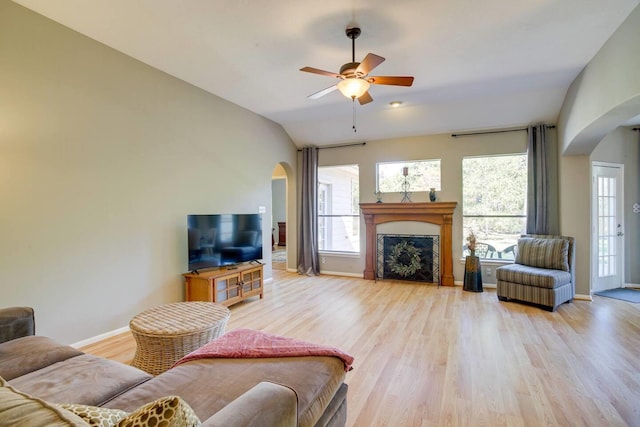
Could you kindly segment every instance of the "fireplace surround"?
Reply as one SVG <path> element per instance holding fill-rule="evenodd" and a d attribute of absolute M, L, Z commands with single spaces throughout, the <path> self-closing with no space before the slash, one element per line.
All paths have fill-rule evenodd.
<path fill-rule="evenodd" d="M 441 247 L 440 266 L 440 283 L 444 286 L 454 286 L 452 246 L 452 217 L 458 202 L 433 202 L 429 203 L 361 203 L 360 206 L 365 220 L 366 230 L 366 248 L 364 278 L 373 281 L 377 275 L 375 271 L 376 265 L 377 240 L 376 229 L 378 224 L 401 221 L 415 221 L 435 224 L 440 226 Z"/>

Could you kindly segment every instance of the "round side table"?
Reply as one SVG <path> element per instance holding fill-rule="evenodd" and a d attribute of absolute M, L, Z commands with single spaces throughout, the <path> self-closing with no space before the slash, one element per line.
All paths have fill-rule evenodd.
<path fill-rule="evenodd" d="M 129 326 L 137 344 L 136 350 L 132 365 L 153 375 L 157 375 L 167 370 L 177 361 L 184 356 L 223 334 L 230 315 L 230 310 L 221 304 L 206 302 L 180 302 L 163 305 L 146 310 L 131 319 Z"/>

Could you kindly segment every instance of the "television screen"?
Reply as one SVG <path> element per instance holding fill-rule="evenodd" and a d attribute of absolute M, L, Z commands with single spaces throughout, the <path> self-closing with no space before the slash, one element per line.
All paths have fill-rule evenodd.
<path fill-rule="evenodd" d="M 204 215 L 187 215 L 188 235 L 188 269 L 192 271 L 229 265 L 255 260 L 262 259 L 262 218 L 260 214 L 204 214 Z"/>

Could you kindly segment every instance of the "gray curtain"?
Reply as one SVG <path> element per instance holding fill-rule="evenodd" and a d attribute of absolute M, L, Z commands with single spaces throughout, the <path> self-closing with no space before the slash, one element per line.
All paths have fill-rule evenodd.
<path fill-rule="evenodd" d="M 547 127 L 543 124 L 528 127 L 528 186 L 527 209 L 527 221 L 526 230 L 527 234 L 550 234 L 549 218 L 550 190 L 549 173 L 551 149 L 549 150 L 547 139 Z"/>
<path fill-rule="evenodd" d="M 317 178 L 318 152 L 318 147 L 305 147 L 302 151 L 302 171 L 301 194 L 301 212 L 300 229 L 298 241 L 298 271 L 301 274 L 312 275 L 318 275 L 320 271 L 318 248 L 317 194 L 318 180 Z"/>

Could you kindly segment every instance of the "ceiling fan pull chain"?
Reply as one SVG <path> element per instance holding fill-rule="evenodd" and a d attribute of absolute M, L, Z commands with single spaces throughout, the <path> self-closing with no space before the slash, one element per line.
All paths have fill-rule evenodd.
<path fill-rule="evenodd" d="M 353 129 L 354 133 L 357 132 L 356 125 L 356 111 L 355 98 L 356 97 L 352 98 L 353 112 Z"/>

